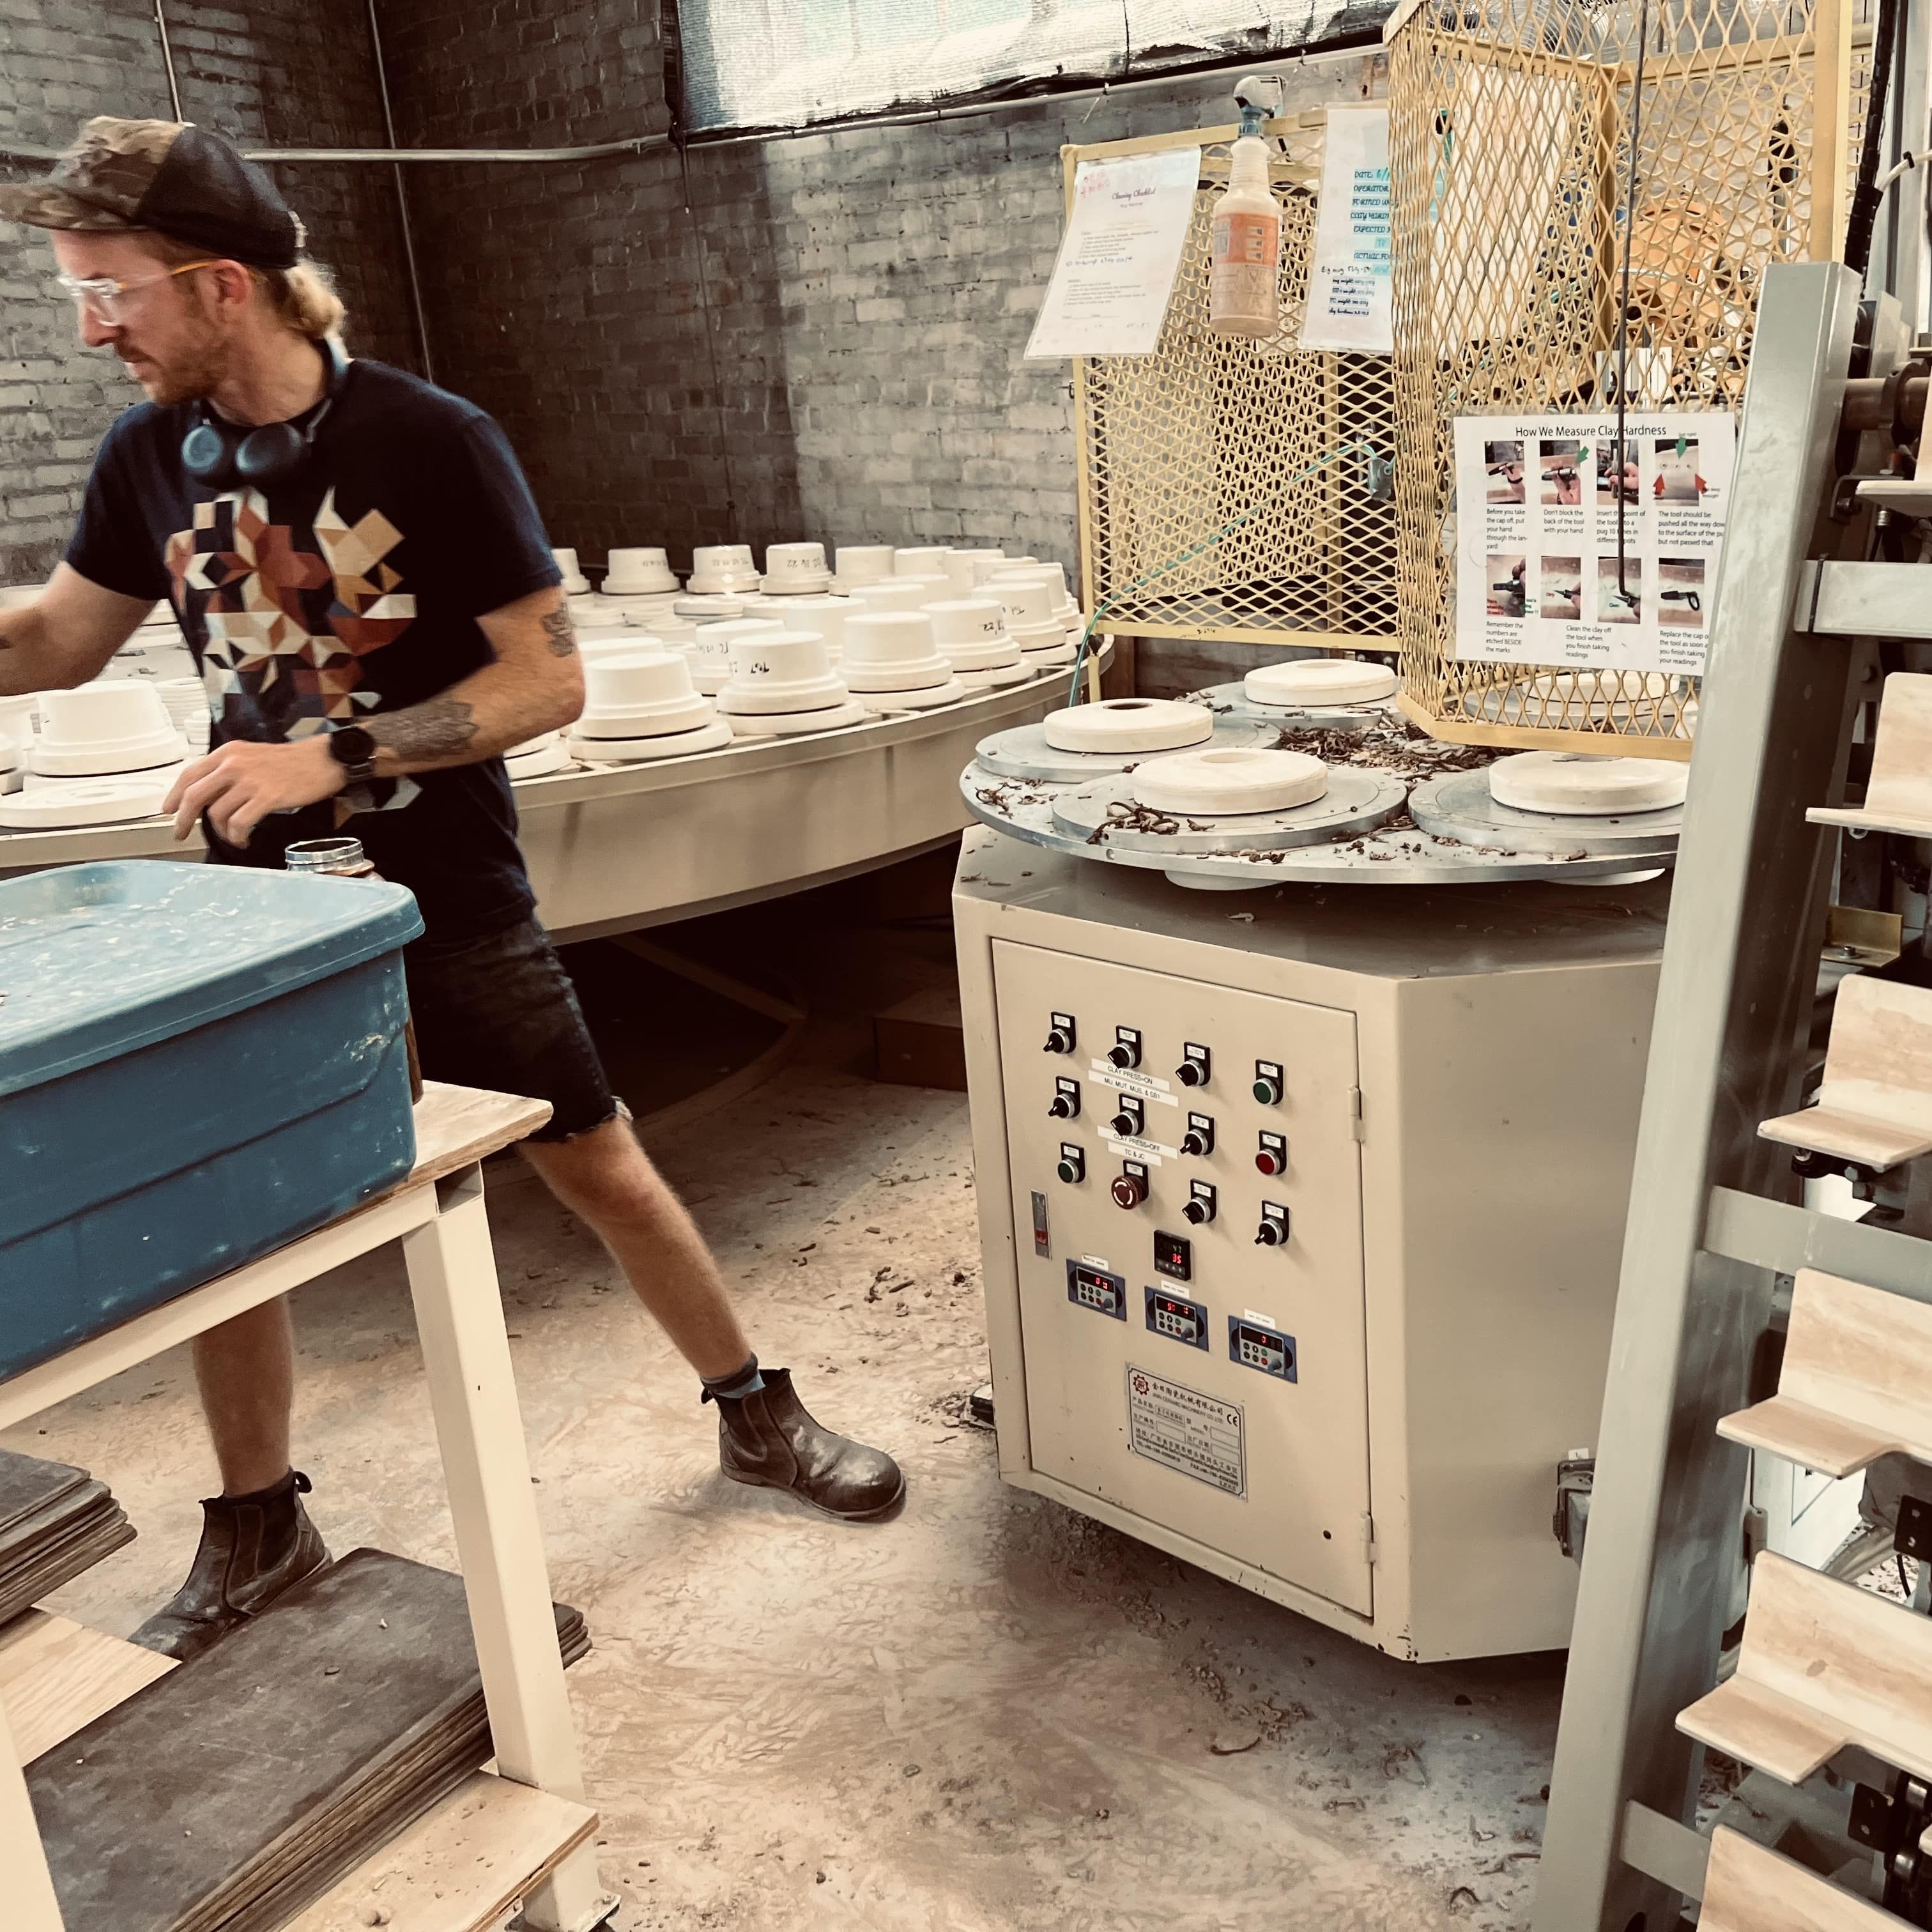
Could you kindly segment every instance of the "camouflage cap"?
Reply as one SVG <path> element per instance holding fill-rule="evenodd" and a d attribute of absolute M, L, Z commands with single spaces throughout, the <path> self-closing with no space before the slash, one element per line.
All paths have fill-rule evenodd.
<path fill-rule="evenodd" d="M 293 267 L 305 239 L 304 228 L 263 169 L 248 161 L 224 137 L 190 124 L 99 116 L 88 120 L 49 176 L 40 182 L 0 187 L 0 217 L 48 230 L 100 232 L 151 230 L 220 256 L 264 268 Z"/>

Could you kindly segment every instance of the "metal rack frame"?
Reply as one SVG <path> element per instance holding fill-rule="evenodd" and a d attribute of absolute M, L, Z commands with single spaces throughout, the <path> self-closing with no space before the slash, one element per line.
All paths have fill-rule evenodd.
<path fill-rule="evenodd" d="M 1744 412 L 1737 482 L 1753 513 L 1737 519 L 1726 544 L 1653 1034 L 1586 1555 L 1556 1762 L 1534 1932 L 1672 1932 L 1682 1898 L 1701 1897 L 1707 1841 L 1691 1828 L 1702 1752 L 1675 1728 L 1678 1714 L 1712 1687 L 1739 1564 L 1747 1453 L 1714 1433 L 1718 1418 L 1744 1405 L 1753 1348 L 1770 1317 L 1775 1276 L 1810 1266 L 1932 1303 L 1932 1244 L 1793 1204 L 1787 1150 L 1758 1137 L 1759 1123 L 1797 1106 L 1834 845 L 1804 820 L 1806 806 L 1841 798 L 1856 712 L 1878 692 L 1874 634 L 1928 635 L 1925 566 L 1852 561 L 1859 520 L 1832 520 L 1833 452 L 1851 362 L 1860 286 L 1841 264 L 1778 266 L 1768 272 Z"/>

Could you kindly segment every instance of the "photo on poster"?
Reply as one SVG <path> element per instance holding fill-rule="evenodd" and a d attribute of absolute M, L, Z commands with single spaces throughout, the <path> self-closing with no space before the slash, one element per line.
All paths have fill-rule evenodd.
<path fill-rule="evenodd" d="M 1541 557 L 1539 591 L 1539 615 L 1544 619 L 1560 621 L 1577 621 L 1582 616 L 1582 560 L 1576 556 L 1546 556 Z"/>
<path fill-rule="evenodd" d="M 1590 464 L 1586 448 L 1578 440 L 1545 440 L 1539 442 L 1543 504 L 1554 506 L 1579 506 L 1582 503 L 1585 479 Z"/>
<path fill-rule="evenodd" d="M 1621 571 L 1618 558 L 1613 555 L 1600 557 L 1598 568 L 1598 621 L 1605 623 L 1636 625 L 1642 622 L 1642 562 L 1636 557 L 1628 557 Z"/>
<path fill-rule="evenodd" d="M 1596 477 L 1596 500 L 1600 507 L 1614 510 L 1618 500 L 1620 482 L 1624 502 L 1634 506 L 1640 502 L 1640 476 L 1637 449 L 1628 440 L 1620 446 L 1613 438 L 1606 442 L 1600 450 Z"/>
<path fill-rule="evenodd" d="M 1659 586 L 1657 615 L 1660 625 L 1674 628 L 1702 628 L 1705 622 L 1704 603 L 1707 568 L 1702 559 L 1660 558 L 1658 566 Z"/>
<path fill-rule="evenodd" d="M 1654 442 L 1655 471 L 1652 489 L 1659 503 L 1693 506 L 1700 502 L 1708 487 L 1703 477 L 1698 473 L 1699 445 L 1696 439 L 1681 436 Z"/>
<path fill-rule="evenodd" d="M 1489 586 L 1487 594 L 1488 612 L 1491 615 L 1522 619 L 1526 614 L 1526 557 L 1520 554 L 1492 554 L 1488 560 Z"/>
<path fill-rule="evenodd" d="M 1659 409 L 1630 411 L 1621 424 L 1613 413 L 1466 416 L 1454 422 L 1455 506 L 1454 655 L 1460 661 L 1697 675 L 1709 640 L 1736 455 L 1736 423 L 1726 411 Z"/>
<path fill-rule="evenodd" d="M 1488 478 L 1487 502 L 1499 504 L 1520 504 L 1526 501 L 1523 443 L 1519 440 L 1489 442 L 1485 446 Z"/>

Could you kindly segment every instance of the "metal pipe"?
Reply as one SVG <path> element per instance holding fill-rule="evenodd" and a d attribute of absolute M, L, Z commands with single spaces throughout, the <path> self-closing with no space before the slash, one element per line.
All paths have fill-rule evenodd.
<path fill-rule="evenodd" d="M 183 119 L 182 103 L 164 6 L 164 0 L 154 0 L 154 12 L 174 121 L 179 122 Z"/>
<path fill-rule="evenodd" d="M 1177 85 L 1253 66 L 1256 56 L 1236 60 L 1155 74 L 1118 82 L 1102 81 L 1063 90 L 893 110 L 794 128 L 701 133 L 686 136 L 685 145 L 692 149 L 785 140 L 878 128 L 945 122 L 985 115 Z M 512 148 L 257 148 L 246 151 L 250 160 L 281 163 L 455 163 L 519 164 L 575 162 L 658 150 L 673 145 L 668 133 L 652 133 L 578 147 Z M 1281 56 L 1300 68 L 1323 68 L 1375 52 L 1381 44 L 1378 33 L 1300 55 Z M 0 158 L 51 161 L 60 159 L 63 149 L 0 145 Z"/>
<path fill-rule="evenodd" d="M 424 380 L 434 382 L 434 366 L 420 284 L 404 176 L 398 164 L 392 168 L 412 313 Z M 395 146 L 395 130 L 375 0 L 368 0 L 369 32 L 386 140 L 393 150 Z"/>

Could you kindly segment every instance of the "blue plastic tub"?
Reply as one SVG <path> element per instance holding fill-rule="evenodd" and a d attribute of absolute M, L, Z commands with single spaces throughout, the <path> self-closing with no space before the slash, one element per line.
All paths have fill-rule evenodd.
<path fill-rule="evenodd" d="M 404 1030 L 408 1013 L 400 948 L 423 929 L 412 894 L 386 882 L 146 860 L 48 870 L 0 884 L 0 1377 L 16 1372 L 323 1225 L 406 1176 L 416 1156 Z"/>

